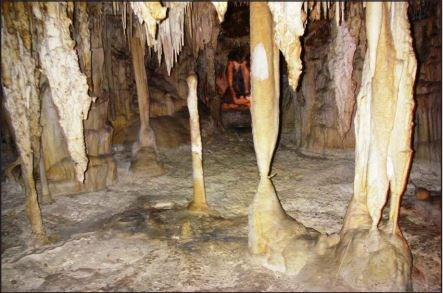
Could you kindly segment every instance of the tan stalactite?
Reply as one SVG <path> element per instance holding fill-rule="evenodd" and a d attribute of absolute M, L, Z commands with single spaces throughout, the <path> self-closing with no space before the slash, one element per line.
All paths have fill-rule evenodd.
<path fill-rule="evenodd" d="M 401 198 L 404 192 L 407 181 L 412 158 L 411 144 L 413 129 L 413 111 L 414 107 L 413 90 L 417 67 L 417 61 L 413 49 L 410 25 L 408 19 L 406 3 L 396 2 L 391 3 L 391 12 L 392 18 L 391 27 L 396 55 L 396 62 L 394 88 L 398 88 L 396 109 L 393 128 L 391 133 L 388 151 L 388 160 L 392 161 L 393 169 L 388 174 L 390 182 L 390 211 L 389 220 L 393 233 L 399 233 L 398 222 Z"/>
<path fill-rule="evenodd" d="M 190 117 L 191 142 L 192 150 L 193 179 L 193 199 L 187 208 L 192 211 L 207 211 L 208 209 L 205 192 L 203 168 L 202 163 L 202 144 L 201 140 L 199 119 L 197 89 L 197 78 L 196 74 L 192 74 L 187 77 L 187 82 L 189 90 L 187 100 L 187 104 Z"/>
<path fill-rule="evenodd" d="M 298 84 L 298 81 L 302 71 L 302 63 L 300 57 L 302 49 L 299 38 L 303 35 L 307 18 L 306 14 L 302 9 L 303 2 L 268 2 L 268 5 L 273 17 L 274 23 L 274 30 L 275 32 L 274 37 L 275 43 L 282 52 L 288 64 L 288 77 L 291 88 L 295 90 Z"/>
<path fill-rule="evenodd" d="M 87 167 L 88 160 L 86 154 L 83 130 L 83 122 L 87 117 L 90 106 L 93 98 L 88 95 L 88 85 L 85 75 L 80 71 L 78 57 L 74 49 L 74 42 L 70 36 L 70 29 L 71 21 L 68 17 L 65 3 L 55 3 L 49 2 L 44 4 L 47 10 L 34 10 L 42 19 L 44 23 L 44 34 L 40 50 L 40 60 L 44 74 L 47 76 L 51 89 L 53 100 L 59 112 L 60 124 L 66 138 L 68 150 L 75 164 L 76 177 L 78 181 L 83 182 L 84 178 L 84 173 Z"/>
<path fill-rule="evenodd" d="M 37 193 L 33 176 L 33 152 L 39 150 L 35 145 L 40 143 L 33 141 L 33 135 L 41 133 L 39 127 L 36 129 L 33 121 L 39 120 L 40 112 L 37 84 L 34 74 L 36 63 L 32 57 L 31 48 L 31 40 L 29 24 L 30 14 L 30 10 L 26 3 L 20 3 L 2 2 L 2 22 L 1 39 L 2 53 L 7 57 L 2 58 L 2 85 L 5 96 L 5 106 L 11 117 L 11 121 L 15 136 L 17 148 L 19 152 L 21 163 L 21 168 L 25 187 L 26 197 L 26 211 L 33 233 L 43 240 L 45 236 L 45 230 L 42 221 L 41 212 L 38 202 Z M 19 16 L 13 20 L 11 16 L 15 14 Z M 11 13 L 13 9 L 17 13 Z"/>
<path fill-rule="evenodd" d="M 391 192 L 391 201 L 390 222 L 393 234 L 398 232 L 397 224 L 399 205 L 407 180 L 411 157 L 410 145 L 413 125 L 412 121 L 414 104 L 412 94 L 416 68 L 416 60 L 412 48 L 412 43 L 406 11 L 407 3 L 396 3 L 390 6 L 386 3 L 369 2 L 366 8 L 366 20 L 368 47 L 363 72 L 362 86 L 357 98 L 358 106 L 355 120 L 356 134 L 356 164 L 354 186 L 354 195 L 347 212 L 342 232 L 354 228 L 371 226 L 376 229 L 380 221 L 383 209 L 387 199 L 389 188 Z"/>
<path fill-rule="evenodd" d="M 371 113 L 371 144 L 369 148 L 369 166 L 367 179 L 368 181 L 368 195 L 367 202 L 369 213 L 372 219 L 372 227 L 376 228 L 380 220 L 383 207 L 387 199 L 387 194 L 389 186 L 388 175 L 389 169 L 393 167 L 388 160 L 387 151 L 390 135 L 393 125 L 393 119 L 395 115 L 395 106 L 396 100 L 394 84 L 394 76 L 395 56 L 389 24 L 388 10 L 386 6 L 382 4 L 382 11 L 380 35 L 378 40 L 376 61 L 375 66 L 375 73 L 372 80 Z"/>

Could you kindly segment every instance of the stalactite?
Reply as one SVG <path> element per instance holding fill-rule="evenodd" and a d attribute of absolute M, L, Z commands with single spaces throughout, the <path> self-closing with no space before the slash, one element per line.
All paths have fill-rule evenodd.
<path fill-rule="evenodd" d="M 224 16 L 226 12 L 228 3 L 227 2 L 211 1 L 211 2 L 214 6 L 217 12 L 218 18 L 220 23 L 222 23 L 224 18 Z"/>
<path fill-rule="evenodd" d="M 273 16 L 275 34 L 274 35 L 274 40 L 276 45 L 282 52 L 288 64 L 288 75 L 289 83 L 293 90 L 297 88 L 299 78 L 302 71 L 302 63 L 300 59 L 301 50 L 302 50 L 299 38 L 304 32 L 306 19 L 306 15 L 301 8 L 304 2 L 269 2 L 268 5 Z"/>
<path fill-rule="evenodd" d="M 413 117 L 414 101 L 413 90 L 417 67 L 417 63 L 412 44 L 412 40 L 410 26 L 407 13 L 407 4 L 394 2 L 390 4 L 393 17 L 391 24 L 391 29 L 393 32 L 393 39 L 396 55 L 395 85 L 398 90 L 397 101 L 394 123 L 390 139 L 388 150 L 388 161 L 390 160 L 393 165 L 393 169 L 388 174 L 390 185 L 390 211 L 389 220 L 393 235 L 400 233 L 398 224 L 401 198 L 405 190 L 412 158 L 411 144 L 413 128 Z"/>
<path fill-rule="evenodd" d="M 164 54 L 164 58 L 168 74 L 170 75 L 171 70 L 184 43 L 184 27 L 185 13 L 187 6 L 191 4 L 188 2 L 166 2 L 165 4 L 169 11 L 168 16 L 158 27 L 158 34 L 157 41 L 154 45 L 154 49 L 157 53 L 159 63 L 161 62 L 162 54 Z"/>
<path fill-rule="evenodd" d="M 88 27 L 89 21 L 88 19 L 89 17 L 87 10 L 87 2 L 75 2 L 74 5 L 76 11 L 76 15 L 75 26 L 76 27 L 75 34 L 76 43 L 78 50 L 82 52 L 79 56 L 79 63 L 81 71 L 85 74 L 88 81 L 88 83 L 91 87 L 92 83 L 91 52 L 90 36 L 90 32 Z"/>
<path fill-rule="evenodd" d="M 53 100 L 59 112 L 60 122 L 66 138 L 69 152 L 75 164 L 76 177 L 81 183 L 84 179 L 84 173 L 87 167 L 88 160 L 86 155 L 84 138 L 83 133 L 83 122 L 87 117 L 90 105 L 93 98 L 88 95 L 88 87 L 85 75 L 80 71 L 78 57 L 74 49 L 74 41 L 71 39 L 69 29 L 71 22 L 67 15 L 66 4 L 62 3 L 44 3 L 46 7 L 46 11 L 40 10 L 38 16 L 42 17 L 44 24 L 44 34 L 40 51 L 40 59 L 42 66 L 44 72 L 48 78 L 51 89 Z"/>
<path fill-rule="evenodd" d="M 157 23 L 163 20 L 166 16 L 167 8 L 162 6 L 160 2 L 130 2 L 132 10 L 137 17 L 139 23 L 144 25 L 145 31 L 146 39 L 148 46 L 152 46 L 155 44 L 157 27 Z"/>
<path fill-rule="evenodd" d="M 367 3 L 366 12 L 368 47 L 364 65 L 362 86 L 357 98 L 358 106 L 355 121 L 357 143 L 356 148 L 356 171 L 354 185 L 354 196 L 348 208 L 343 231 L 368 224 L 370 215 L 373 229 L 377 227 L 380 220 L 382 211 L 387 199 L 387 192 L 391 189 L 391 204 L 390 223 L 395 234 L 399 232 L 397 225 L 399 204 L 407 179 L 411 156 L 412 112 L 414 105 L 412 94 L 416 68 L 416 62 L 412 47 L 412 41 L 410 34 L 405 3 L 396 3 L 390 7 L 385 3 Z"/>

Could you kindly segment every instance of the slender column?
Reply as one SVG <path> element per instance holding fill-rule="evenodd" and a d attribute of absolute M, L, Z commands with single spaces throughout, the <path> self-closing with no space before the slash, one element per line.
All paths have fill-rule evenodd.
<path fill-rule="evenodd" d="M 138 29 L 132 37 L 131 42 L 131 50 L 132 60 L 134 71 L 140 116 L 140 128 L 138 141 L 141 147 L 151 147 L 156 148 L 155 137 L 153 130 L 150 126 L 149 115 L 149 95 L 147 78 L 146 71 L 144 65 L 144 51 L 145 45 L 140 36 Z"/>
<path fill-rule="evenodd" d="M 197 88 L 197 78 L 196 74 L 192 74 L 187 77 L 187 82 L 189 89 L 187 104 L 190 116 L 191 143 L 192 147 L 193 182 L 193 201 L 189 204 L 188 209 L 195 211 L 207 211 L 208 207 L 207 205 L 205 192 L 203 171 L 202 162 L 202 147 L 200 131 L 198 107 Z"/>

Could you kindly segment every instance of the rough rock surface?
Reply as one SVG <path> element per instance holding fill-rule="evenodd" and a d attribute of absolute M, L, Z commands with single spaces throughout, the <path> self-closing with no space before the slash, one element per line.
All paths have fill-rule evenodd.
<path fill-rule="evenodd" d="M 165 175 L 154 178 L 132 176 L 128 171 L 131 157 L 130 148 L 123 148 L 114 155 L 118 165 L 119 182 L 103 191 L 58 198 L 56 202 L 43 208 L 43 219 L 53 243 L 39 249 L 32 247 L 28 237 L 30 232 L 24 213 L 24 196 L 17 184 L 2 182 L 2 232 L 1 291 L 37 290 L 42 291 L 140 291 L 199 291 L 330 291 L 353 290 L 334 281 L 335 274 L 331 274 L 332 281 L 321 279 L 311 282 L 266 269 L 252 260 L 247 247 L 247 213 L 258 183 L 257 168 L 250 131 L 227 131 L 225 135 L 203 140 L 203 150 L 207 203 L 225 219 L 194 217 L 185 212 L 185 207 L 192 198 L 192 165 L 190 144 L 176 149 L 163 150 L 161 157 L 167 171 Z M 305 225 L 324 233 L 332 234 L 340 231 L 346 207 L 352 195 L 354 160 L 337 157 L 323 158 L 300 155 L 293 145 L 280 145 L 276 152 L 273 170 L 277 175 L 273 178 L 282 204 L 287 213 Z M 434 173 L 421 162 L 415 162 L 412 167 L 411 180 L 404 197 L 400 219 L 402 229 L 411 249 L 414 264 L 412 273 L 413 291 L 441 291 L 441 230 L 436 224 L 442 217 L 432 216 L 440 207 L 416 201 L 412 182 L 431 191 L 431 197 L 438 199 L 441 191 L 440 168 Z"/>

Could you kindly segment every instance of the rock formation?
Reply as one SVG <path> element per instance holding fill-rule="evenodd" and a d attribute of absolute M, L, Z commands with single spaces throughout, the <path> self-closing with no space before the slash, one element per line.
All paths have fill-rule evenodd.
<path fill-rule="evenodd" d="M 189 89 L 188 100 L 188 107 L 190 118 L 191 145 L 192 149 L 193 186 L 193 199 L 187 208 L 192 211 L 207 211 L 208 209 L 205 192 L 202 159 L 202 145 L 200 131 L 200 126 L 198 110 L 197 83 L 197 77 L 195 74 L 191 74 L 187 79 Z"/>
<path fill-rule="evenodd" d="M 358 107 L 356 119 L 356 166 L 353 198 L 349 206 L 341 234 L 329 236 L 305 227 L 287 215 L 282 208 L 271 181 L 268 176 L 278 130 L 278 81 L 273 73 L 278 72 L 272 42 L 273 32 L 269 9 L 265 3 L 251 3 L 252 96 L 254 97 L 251 109 L 254 141 L 260 177 L 258 190 L 250 207 L 249 220 L 249 247 L 265 267 L 310 278 L 317 268 L 316 274 L 325 274 L 328 269 L 335 271 L 336 280 L 353 288 L 379 290 L 407 290 L 410 286 L 411 257 L 409 249 L 398 227 L 398 215 L 401 197 L 404 191 L 410 165 L 413 105 L 412 93 L 416 67 L 407 15 L 407 3 L 367 3 L 366 12 L 368 46 L 361 89 L 358 98 Z M 388 224 L 379 228 L 383 208 L 386 203 L 388 190 L 390 190 L 390 212 Z M 319 270 L 321 262 L 329 264 Z M 385 262 L 381 270 L 380 265 L 381 260 Z"/>
<path fill-rule="evenodd" d="M 151 176 L 158 176 L 164 173 L 164 170 L 157 157 L 157 149 L 154 132 L 150 126 L 149 107 L 149 93 L 144 59 L 145 49 L 145 43 L 143 39 L 143 36 L 139 30 L 137 30 L 131 39 L 131 49 L 132 61 L 137 88 L 137 92 L 140 118 L 140 128 L 137 141 L 133 144 L 133 158 L 130 168 L 132 172 L 149 174 Z"/>
<path fill-rule="evenodd" d="M 2 58 L 2 85 L 5 97 L 5 108 L 9 113 L 17 147 L 20 157 L 22 174 L 24 182 L 26 195 L 26 211 L 34 234 L 42 240 L 45 236 L 45 230 L 43 226 L 37 195 L 33 173 L 34 163 L 33 154 L 39 154 L 40 135 L 41 131 L 39 125 L 40 109 L 38 97 L 38 86 L 36 64 L 32 51 L 32 38 L 29 25 L 31 24 L 30 5 L 23 3 L 2 2 L 2 52 L 9 58 Z"/>

